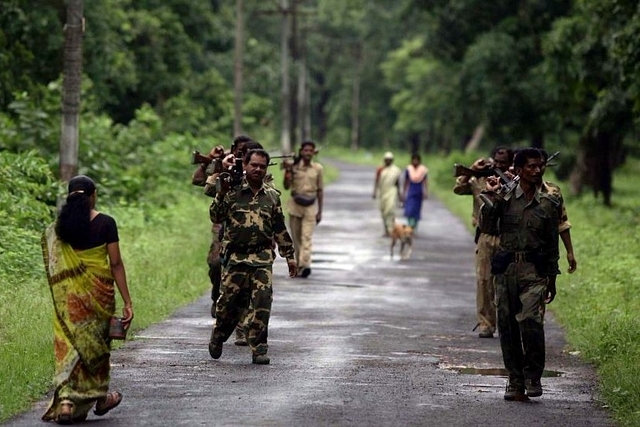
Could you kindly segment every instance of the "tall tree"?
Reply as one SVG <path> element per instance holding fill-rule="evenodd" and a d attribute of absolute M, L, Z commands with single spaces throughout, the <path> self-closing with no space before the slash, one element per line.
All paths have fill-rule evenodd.
<path fill-rule="evenodd" d="M 244 45 L 244 11 L 243 0 L 236 0 L 236 18 L 235 37 L 234 68 L 234 135 L 238 135 L 242 133 L 242 114 L 243 92 L 243 67 Z"/>
<path fill-rule="evenodd" d="M 281 148 L 283 153 L 290 153 L 292 148 L 291 141 L 291 111 L 290 104 L 291 90 L 290 86 L 289 53 L 290 25 L 289 0 L 281 0 L 280 6 L 282 14 L 282 23 L 281 27 L 282 31 L 281 40 L 281 70 L 282 74 L 281 87 Z"/>
<path fill-rule="evenodd" d="M 69 0 L 67 11 L 67 21 L 64 27 L 65 36 L 64 51 L 64 68 L 62 102 L 62 122 L 60 146 L 60 177 L 62 181 L 69 181 L 78 171 L 79 121 L 82 72 L 82 40 L 84 32 L 83 0 Z"/>

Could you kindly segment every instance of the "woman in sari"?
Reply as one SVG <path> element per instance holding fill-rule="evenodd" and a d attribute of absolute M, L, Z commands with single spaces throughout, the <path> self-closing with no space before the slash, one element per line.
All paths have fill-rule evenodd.
<path fill-rule="evenodd" d="M 419 154 L 412 154 L 411 163 L 405 170 L 404 183 L 404 215 L 407 219 L 407 224 L 416 230 L 421 217 L 422 202 L 428 198 L 428 169 L 425 165 L 421 164 L 421 158 Z"/>
<path fill-rule="evenodd" d="M 69 180 L 67 201 L 60 211 L 57 220 L 47 228 L 43 236 L 42 244 L 45 267 L 54 305 L 55 392 L 49 406 L 42 419 L 46 421 L 55 421 L 60 424 L 68 424 L 86 419 L 89 411 L 95 405 L 94 414 L 103 415 L 118 405 L 122 399 L 122 393 L 109 391 L 110 371 L 110 350 L 109 325 L 115 310 L 115 283 L 124 302 L 123 321 L 126 330 L 134 316 L 127 284 L 125 270 L 120 253 L 117 226 L 113 218 L 95 210 L 96 190 L 94 182 L 86 176 L 80 175 Z"/>

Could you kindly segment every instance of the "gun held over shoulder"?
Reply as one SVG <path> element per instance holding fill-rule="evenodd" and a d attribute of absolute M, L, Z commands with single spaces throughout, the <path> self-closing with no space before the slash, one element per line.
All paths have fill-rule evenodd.
<path fill-rule="evenodd" d="M 192 158 L 191 163 L 195 165 L 196 164 L 202 164 L 207 165 L 209 164 L 214 160 L 210 158 L 210 157 L 202 155 L 198 150 L 194 150 L 192 153 Z"/>
<path fill-rule="evenodd" d="M 474 177 L 478 178 L 480 177 L 497 176 L 495 169 L 491 167 L 487 167 L 483 169 L 478 170 L 469 168 L 455 162 L 454 167 L 454 177 L 465 176 L 470 177 Z"/>

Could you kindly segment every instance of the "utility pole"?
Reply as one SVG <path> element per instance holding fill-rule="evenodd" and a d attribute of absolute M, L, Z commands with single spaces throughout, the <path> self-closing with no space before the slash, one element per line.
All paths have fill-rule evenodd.
<path fill-rule="evenodd" d="M 284 153 L 290 153 L 292 148 L 292 142 L 308 137 L 310 133 L 310 117 L 306 117 L 311 113 L 305 113 L 305 109 L 309 109 L 309 94 L 307 78 L 306 62 L 303 57 L 303 49 L 298 49 L 298 45 L 304 43 L 298 41 L 297 16 L 301 14 L 316 13 L 312 11 L 299 11 L 297 7 L 300 0 L 280 0 L 278 10 L 261 10 L 260 14 L 278 14 L 282 15 L 281 52 L 282 82 L 281 91 L 281 114 L 282 118 L 281 143 L 281 148 Z M 290 57 L 293 59 L 298 72 L 297 96 L 292 96 L 291 77 Z"/>
<path fill-rule="evenodd" d="M 289 43 L 290 29 L 289 6 L 288 0 L 281 0 L 282 22 L 281 47 L 281 60 L 282 74 L 281 97 L 282 131 L 281 129 L 281 147 L 283 154 L 292 152 L 290 128 L 291 123 L 290 118 L 290 89 L 289 66 Z"/>
<path fill-rule="evenodd" d="M 62 106 L 61 138 L 60 143 L 59 171 L 61 180 L 67 182 L 78 172 L 79 120 L 81 89 L 82 61 L 82 40 L 84 31 L 83 0 L 68 0 L 66 23 L 63 29 L 65 37 L 64 44 Z"/>
<path fill-rule="evenodd" d="M 242 121 L 243 89 L 243 63 L 244 41 L 244 19 L 243 0 L 236 0 L 236 18 L 235 39 L 234 62 L 234 137 L 242 133 Z"/>

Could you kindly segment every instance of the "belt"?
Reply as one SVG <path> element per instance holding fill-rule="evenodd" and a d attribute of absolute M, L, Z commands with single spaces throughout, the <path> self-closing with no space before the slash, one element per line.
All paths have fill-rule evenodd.
<path fill-rule="evenodd" d="M 527 259 L 528 259 L 527 252 L 518 251 L 513 253 L 513 262 L 518 263 L 524 263 L 528 262 Z"/>
<path fill-rule="evenodd" d="M 511 262 L 518 263 L 537 263 L 540 259 L 540 252 L 520 251 L 515 251 L 511 253 Z"/>
<path fill-rule="evenodd" d="M 273 248 L 271 244 L 257 245 L 239 245 L 229 244 L 226 248 L 226 253 L 248 254 L 252 254 L 259 253 L 265 250 Z"/>

